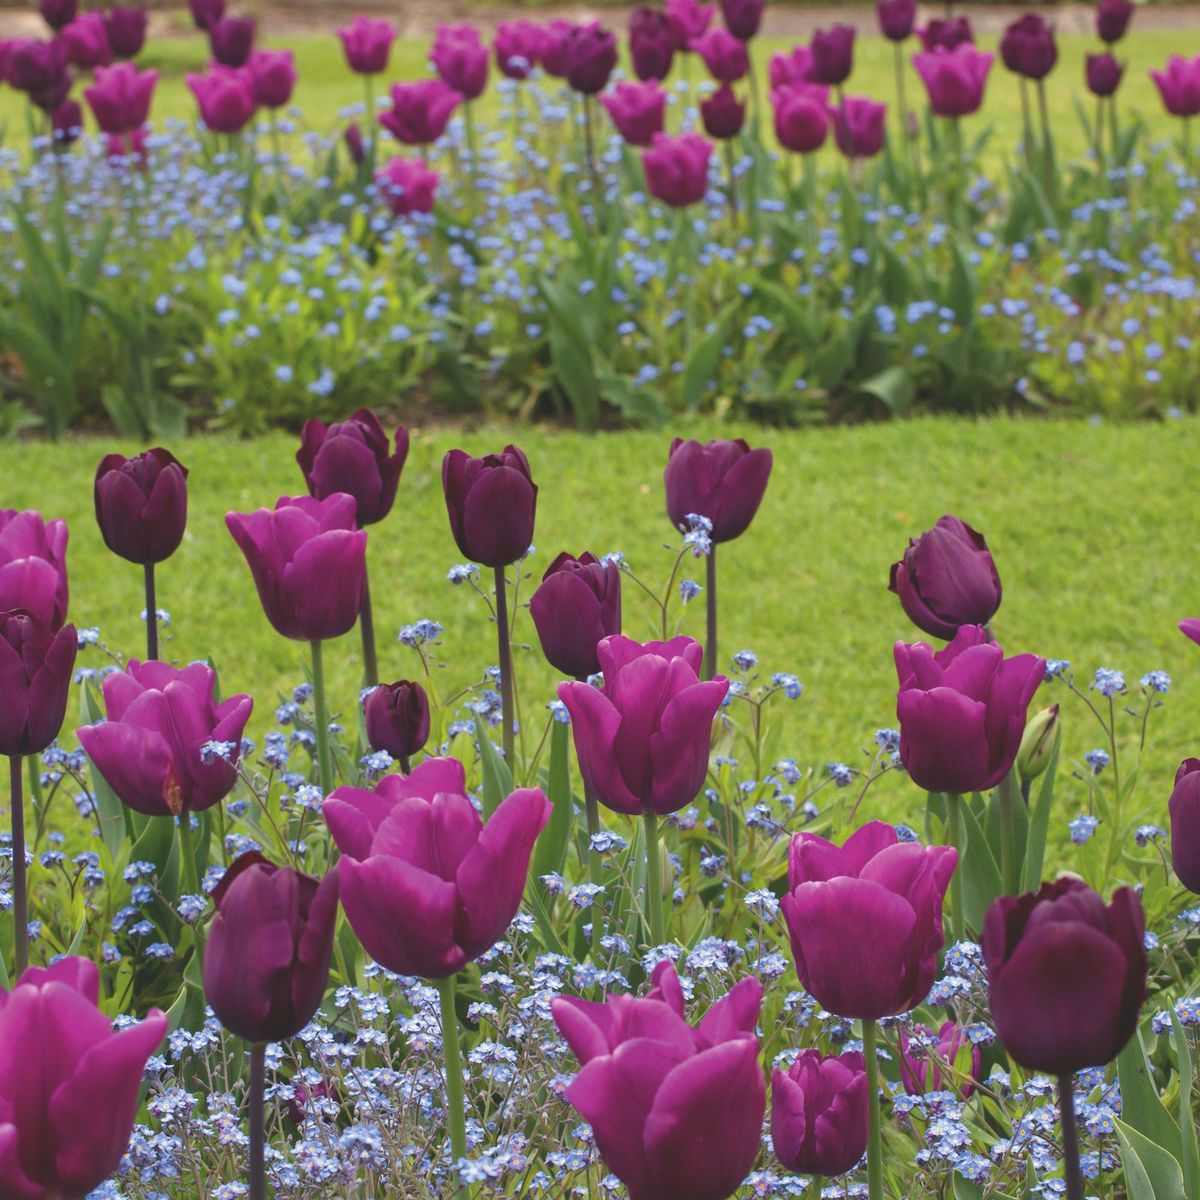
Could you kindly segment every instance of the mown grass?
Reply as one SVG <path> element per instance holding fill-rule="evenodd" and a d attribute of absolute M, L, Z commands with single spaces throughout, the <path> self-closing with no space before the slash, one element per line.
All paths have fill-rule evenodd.
<path fill-rule="evenodd" d="M 820 768 L 832 760 L 858 763 L 876 728 L 894 725 L 893 641 L 917 636 L 886 587 L 888 568 L 911 536 L 952 510 L 986 531 L 1003 578 L 1006 597 L 994 625 L 1006 649 L 1070 659 L 1084 682 L 1098 665 L 1124 668 L 1132 686 L 1145 671 L 1165 668 L 1177 681 L 1154 723 L 1139 792 L 1148 819 L 1163 824 L 1171 776 L 1180 758 L 1195 751 L 1195 715 L 1200 709 L 1200 651 L 1175 632 L 1177 619 L 1200 612 L 1191 527 L 1200 420 L 1118 427 L 1070 423 L 926 419 L 909 423 L 754 435 L 774 448 L 777 463 L 761 513 L 747 534 L 720 554 L 722 658 L 746 646 L 758 652 L 762 672 L 793 671 L 807 685 L 803 700 L 774 710 L 780 731 L 771 751 Z M 491 428 L 469 434 L 436 428 L 416 434 L 394 512 L 370 533 L 370 559 L 384 678 L 413 676 L 417 656 L 394 640 L 399 625 L 426 616 L 442 621 L 443 694 L 474 681 L 495 658 L 493 633 L 480 598 L 445 581 L 447 568 L 461 559 L 448 530 L 440 483 L 440 456 L 453 444 L 481 453 L 515 437 L 526 449 L 541 489 L 533 570 L 538 574 L 560 549 L 622 550 L 637 571 L 660 587 L 673 559 L 663 543 L 677 544 L 664 515 L 660 477 L 668 440 L 658 432 L 597 435 Z M 251 692 L 258 702 L 252 732 L 261 738 L 279 697 L 303 678 L 307 648 L 275 635 L 261 612 L 246 565 L 224 526 L 223 513 L 271 503 L 300 484 L 292 436 L 276 435 L 249 442 L 197 437 L 174 448 L 190 469 L 190 523 L 184 546 L 160 571 L 160 602 L 173 616 L 164 654 L 184 661 L 211 655 L 221 669 L 224 690 Z M 140 657 L 141 572 L 105 551 L 92 512 L 91 479 L 95 464 L 111 442 L 0 446 L 3 503 L 69 519 L 72 618 L 78 626 L 99 625 L 108 644 Z M 1102 741 L 1089 713 L 1059 685 L 1046 685 L 1034 705 L 1064 700 L 1065 751 L 1073 765 Z M 556 679 L 534 649 L 516 655 L 527 726 L 536 738 Z M 351 723 L 360 667 L 357 633 L 327 652 L 334 706 Z M 915 821 L 920 808 L 909 783 L 895 778 L 869 803 L 871 812 Z M 648 603 L 626 585 L 626 632 L 645 638 L 655 633 Z M 1062 783 L 1059 830 L 1086 805 L 1086 783 Z M 683 631 L 702 637 L 704 612 L 699 601 L 684 612 Z M 527 611 L 519 613 L 517 640 L 537 644 Z M 687 431 L 697 436 L 730 435 L 728 429 L 706 424 Z M 683 572 L 703 580 L 703 566 L 688 559 Z M 100 665 L 98 651 L 88 650 L 80 661 Z"/>

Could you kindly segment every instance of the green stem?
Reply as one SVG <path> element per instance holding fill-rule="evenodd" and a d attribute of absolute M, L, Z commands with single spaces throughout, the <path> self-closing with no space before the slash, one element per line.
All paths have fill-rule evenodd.
<path fill-rule="evenodd" d="M 664 945 L 665 939 L 663 912 L 660 849 L 656 814 L 648 811 L 644 816 L 644 822 L 646 845 L 646 880 L 647 914 L 651 946 Z"/>
<path fill-rule="evenodd" d="M 601 831 L 598 801 L 593 790 L 585 781 L 584 788 L 586 822 L 588 838 L 588 865 L 589 881 L 596 886 L 601 886 L 601 853 L 592 846 L 592 841 Z M 592 943 L 594 953 L 598 950 L 602 931 L 598 907 L 593 906 Z"/>
<path fill-rule="evenodd" d="M 194 834 L 191 824 L 191 814 L 186 810 L 179 814 L 177 825 L 179 836 L 179 850 L 181 862 L 181 887 L 183 894 L 196 895 L 200 893 L 198 870 L 195 853 Z"/>
<path fill-rule="evenodd" d="M 877 1051 L 877 1027 L 874 1019 L 863 1019 L 863 1051 L 867 1075 L 869 1130 L 867 1154 L 868 1162 L 868 1200 L 883 1200 L 883 1154 L 879 1090 L 879 1077 Z"/>
<path fill-rule="evenodd" d="M 513 673 L 505 572 L 505 567 L 495 567 L 495 609 L 497 629 L 502 708 L 502 742 L 506 762 L 515 780 L 516 772 L 514 757 L 514 718 Z"/>
<path fill-rule="evenodd" d="M 710 546 L 706 567 L 706 638 L 704 662 L 703 666 L 705 679 L 711 679 L 717 674 L 718 632 L 718 613 L 716 543 Z"/>
<path fill-rule="evenodd" d="M 329 722 L 326 698 L 322 651 L 322 643 L 317 639 L 310 643 L 312 658 L 312 673 L 315 732 L 318 752 L 319 780 L 322 792 L 327 796 L 333 787 L 333 768 L 329 734 Z"/>
<path fill-rule="evenodd" d="M 365 683 L 369 686 L 376 686 L 379 682 L 378 664 L 369 577 L 364 568 L 364 583 L 360 613 L 360 629 L 362 641 Z"/>
<path fill-rule="evenodd" d="M 1001 877 L 1005 895 L 1016 896 L 1020 891 L 1019 866 L 1016 860 L 1015 811 L 1016 768 L 1015 765 L 1001 781 L 997 790 L 997 795 L 1000 829 Z"/>
<path fill-rule="evenodd" d="M 1019 76 L 1019 88 L 1022 113 L 1024 150 L 1027 161 L 1031 170 L 1033 169 L 1035 160 L 1035 142 L 1033 129 L 1032 114 L 1028 93 L 1028 84 L 1025 76 Z"/>
<path fill-rule="evenodd" d="M 28 965 L 28 906 L 26 876 L 22 760 L 20 755 L 11 755 L 10 760 L 10 795 L 12 851 L 13 904 L 15 956 L 15 977 L 19 978 Z"/>
<path fill-rule="evenodd" d="M 455 1002 L 456 988 L 456 975 L 435 982 L 439 992 L 443 1039 L 443 1056 L 446 1073 L 446 1113 L 450 1136 L 452 1153 L 455 1163 L 467 1155 L 466 1128 L 458 1022 Z M 466 1195 L 465 1188 L 456 1187 L 452 1193 L 456 1200 Z"/>
<path fill-rule="evenodd" d="M 467 101 L 463 106 L 463 116 L 469 161 L 470 199 L 468 203 L 472 213 L 475 211 L 479 194 L 478 179 L 478 159 L 475 129 L 473 115 L 473 103 Z"/>
<path fill-rule="evenodd" d="M 265 1057 L 266 1047 L 264 1043 L 253 1043 L 250 1048 L 249 1114 L 249 1200 L 265 1200 L 265 1123 L 264 1119 L 265 1097 Z"/>
<path fill-rule="evenodd" d="M 1078 1133 L 1074 1104 L 1073 1085 L 1073 1075 L 1067 1074 L 1058 1078 L 1058 1085 L 1064 1157 L 1064 1179 L 1066 1186 L 1068 1200 L 1084 1200 L 1084 1194 L 1080 1161 Z"/>
<path fill-rule="evenodd" d="M 159 655 L 155 577 L 154 563 L 146 563 L 144 567 L 144 581 L 146 616 L 147 659 L 151 661 L 158 660 Z"/>
<path fill-rule="evenodd" d="M 1044 79 L 1040 79 L 1037 84 L 1039 108 L 1043 137 L 1043 167 L 1046 177 L 1046 191 L 1052 199 L 1057 192 L 1057 184 L 1054 151 L 1047 97 Z"/>
<path fill-rule="evenodd" d="M 965 931 L 963 906 L 962 881 L 964 866 L 962 840 L 962 817 L 961 810 L 962 798 L 959 794 L 946 793 L 947 817 L 946 831 L 948 843 L 958 851 L 958 860 L 949 885 L 951 909 L 951 932 L 955 941 L 963 940 Z"/>

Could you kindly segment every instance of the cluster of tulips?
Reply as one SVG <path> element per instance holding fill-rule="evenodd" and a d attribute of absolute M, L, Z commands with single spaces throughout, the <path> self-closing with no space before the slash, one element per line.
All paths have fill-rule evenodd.
<path fill-rule="evenodd" d="M 1148 984 L 1142 903 L 1127 886 L 1106 902 L 1080 879 L 1067 875 L 1020 894 L 1012 859 L 1017 754 L 1037 752 L 1043 732 L 1026 715 L 1047 664 L 1031 653 L 1007 658 L 991 632 L 1002 585 L 983 536 L 949 515 L 912 542 L 892 570 L 891 586 L 911 620 L 946 646 L 897 643 L 899 757 L 912 781 L 942 807 L 945 844 L 923 845 L 876 820 L 860 825 L 840 846 L 805 830 L 791 836 L 781 903 L 799 983 L 827 1012 L 861 1023 L 862 1049 L 829 1056 L 809 1049 L 772 1074 L 771 1143 L 779 1163 L 806 1176 L 841 1176 L 866 1156 L 870 1200 L 884 1196 L 877 1026 L 925 1001 L 945 945 L 945 900 L 955 939 L 967 937 L 962 898 L 964 796 L 998 789 L 1004 889 L 986 910 L 980 932 L 994 1026 L 1012 1062 L 1059 1079 L 1066 1196 L 1083 1197 L 1072 1095 L 1074 1073 L 1110 1063 L 1134 1034 Z M 429 699 L 418 682 L 379 683 L 368 581 L 366 528 L 388 517 L 409 445 L 365 410 L 333 426 L 309 422 L 296 455 L 308 493 L 226 518 L 274 630 L 311 646 L 316 740 L 311 776 L 337 856 L 320 879 L 251 850 L 230 863 L 210 892 L 214 913 L 196 947 L 206 1001 L 223 1024 L 250 1045 L 249 1194 L 264 1196 L 265 1046 L 297 1035 L 326 998 L 339 906 L 371 959 L 397 976 L 426 978 L 441 992 L 447 1129 L 456 1161 L 467 1154 L 455 979 L 502 938 L 521 906 L 536 841 L 557 814 L 541 788 L 516 788 L 481 805 L 469 795 L 464 762 L 428 753 Z M 17 983 L 0 1001 L 0 1193 L 25 1200 L 78 1199 L 116 1169 L 135 1113 L 142 1068 L 167 1028 L 159 1010 L 115 1032 L 97 1010 L 97 966 L 76 957 L 29 967 L 21 763 L 49 746 L 63 725 L 77 642 L 67 618 L 66 525 L 31 512 L 0 512 L 0 750 L 12 760 L 13 912 Z M 747 530 L 769 483 L 772 455 L 743 441 L 674 441 L 663 473 L 668 517 L 708 561 L 708 647 L 686 637 L 641 643 L 621 633 L 621 571 L 615 561 L 564 553 L 554 559 L 529 605 L 544 655 L 565 677 L 558 694 L 570 717 L 592 850 L 604 832 L 600 812 L 643 823 L 645 857 L 638 901 L 646 948 L 665 946 L 673 935 L 658 822 L 696 802 L 708 774 L 714 723 L 731 684 L 716 669 L 716 548 Z M 738 1188 L 759 1155 L 767 1092 L 756 1027 L 763 991 L 758 979 L 744 979 L 691 1024 L 674 967 L 660 962 L 643 996 L 555 1000 L 552 1017 L 581 1065 L 565 1096 L 591 1127 L 599 1152 L 634 1200 L 724 1200 Z M 95 513 L 108 548 L 145 571 L 149 653 L 103 679 L 105 719 L 77 731 L 98 775 L 140 819 L 175 823 L 186 892 L 212 874 L 206 846 L 192 844 L 192 820 L 233 791 L 251 697 L 216 698 L 214 670 L 200 662 L 180 667 L 157 659 L 154 568 L 180 546 L 187 518 L 187 471 L 166 449 L 104 457 L 95 476 Z M 496 454 L 446 453 L 442 475 L 449 526 L 463 555 L 494 573 L 504 761 L 516 776 L 508 574 L 530 549 L 539 492 L 525 454 L 513 445 Z M 400 766 L 371 786 L 340 783 L 331 743 L 321 646 L 359 624 L 363 635 L 365 740 Z M 1200 891 L 1200 763 L 1187 761 L 1170 804 L 1175 872 L 1186 887 Z M 947 1026 L 934 1061 L 901 1044 L 907 1075 L 954 1069 L 963 1032 Z M 481 755 L 495 756 L 483 727 L 475 727 Z M 1186 621 L 1182 631 L 1200 641 L 1200 622 Z"/>

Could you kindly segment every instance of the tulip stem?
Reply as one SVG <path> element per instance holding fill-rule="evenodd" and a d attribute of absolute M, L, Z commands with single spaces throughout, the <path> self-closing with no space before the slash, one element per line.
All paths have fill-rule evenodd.
<path fill-rule="evenodd" d="M 862 1023 L 863 1029 L 863 1053 L 867 1076 L 869 1131 L 867 1154 L 868 1164 L 868 1200 L 883 1200 L 883 1154 L 879 1091 L 879 1076 L 877 1050 L 877 1028 L 875 1019 L 864 1019 Z"/>
<path fill-rule="evenodd" d="M 704 664 L 704 679 L 712 679 L 717 671 L 717 662 L 718 640 L 716 542 L 710 545 L 706 566 L 706 638 Z"/>
<path fill-rule="evenodd" d="M 456 993 L 456 975 L 435 982 L 439 991 L 443 1041 L 443 1053 L 446 1075 L 446 1112 L 454 1164 L 467 1156 L 465 1113 L 458 1025 L 455 999 Z M 452 1195 L 457 1198 L 465 1196 L 465 1189 L 456 1186 Z"/>
<path fill-rule="evenodd" d="M 505 573 L 505 567 L 495 567 L 495 612 L 497 627 L 502 709 L 502 722 L 503 748 L 506 762 L 515 779 L 513 716 L 514 712 L 513 689 L 513 673 Z"/>
<path fill-rule="evenodd" d="M 10 758 L 13 903 L 15 958 L 15 977 L 19 977 L 28 965 L 28 905 L 26 879 L 23 783 L 22 774 L 22 757 L 13 754 Z"/>
<path fill-rule="evenodd" d="M 184 894 L 195 895 L 200 893 L 199 876 L 196 859 L 190 812 L 184 810 L 178 817 L 181 888 Z"/>
<path fill-rule="evenodd" d="M 963 865 L 961 795 L 954 793 L 946 793 L 947 820 L 946 833 L 948 842 L 958 853 L 958 861 L 950 880 L 951 926 L 952 935 L 956 941 L 962 941 L 965 935 L 962 883 L 964 863 Z"/>
<path fill-rule="evenodd" d="M 333 770 L 329 736 L 329 723 L 325 687 L 321 640 L 315 640 L 311 642 L 315 734 L 318 753 L 319 780 L 322 791 L 326 796 L 333 789 Z"/>
<path fill-rule="evenodd" d="M 249 1117 L 249 1200 L 265 1200 L 265 1129 L 264 1120 L 265 1098 L 265 1043 L 254 1043 L 250 1047 Z"/>
<path fill-rule="evenodd" d="M 1067 1200 L 1084 1200 L 1084 1195 L 1080 1162 L 1078 1132 L 1074 1104 L 1073 1075 L 1069 1073 L 1059 1077 L 1058 1084 L 1064 1159 L 1064 1177 Z"/>
<path fill-rule="evenodd" d="M 1014 793 L 1016 785 L 1016 770 L 1015 765 L 998 784 L 997 795 L 1000 830 L 1001 876 L 1005 895 L 1014 896 L 1020 893 L 1020 882 L 1016 855 Z"/>
<path fill-rule="evenodd" d="M 584 780 L 585 811 L 588 840 L 588 861 L 589 879 L 592 884 L 599 887 L 601 878 L 601 854 L 593 845 L 593 841 L 601 832 L 598 801 L 591 786 Z M 602 933 L 598 904 L 592 908 L 592 944 L 594 955 L 598 950 Z"/>
<path fill-rule="evenodd" d="M 661 946 L 665 943 L 659 837 L 657 823 L 657 814 L 647 811 L 644 815 L 644 824 L 646 844 L 646 877 L 647 917 L 651 947 Z"/>
<path fill-rule="evenodd" d="M 155 576 L 155 568 L 153 563 L 146 563 L 144 567 L 144 575 L 146 622 L 147 660 L 156 661 L 159 657 Z"/>
<path fill-rule="evenodd" d="M 360 612 L 360 629 L 362 642 L 365 684 L 372 687 L 379 683 L 377 652 L 369 578 L 364 565 L 364 582 Z"/>

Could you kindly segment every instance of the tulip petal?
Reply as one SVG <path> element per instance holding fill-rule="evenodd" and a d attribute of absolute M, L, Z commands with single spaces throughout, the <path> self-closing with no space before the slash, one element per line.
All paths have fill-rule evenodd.
<path fill-rule="evenodd" d="M 739 981 L 728 993 L 713 1004 L 701 1020 L 697 1028 L 700 1038 L 709 1046 L 745 1035 L 753 1035 L 761 1009 L 763 990 L 761 983 L 752 976 Z"/>
<path fill-rule="evenodd" d="M 343 855 L 362 860 L 369 856 L 375 833 L 392 811 L 394 804 L 382 791 L 342 786 L 330 793 L 323 806 L 322 813 L 336 846 Z"/>
<path fill-rule="evenodd" d="M 295 616 L 296 627 L 304 641 L 326 640 L 342 636 L 355 626 L 361 606 L 365 575 L 366 533 L 334 529 L 315 536 L 298 549 L 282 573 L 282 589 Z"/>
<path fill-rule="evenodd" d="M 135 811 L 151 816 L 163 816 L 169 813 L 164 790 L 171 768 L 171 758 L 168 744 L 158 732 L 110 721 L 99 725 L 82 727 L 76 732 L 79 740 L 93 765 L 120 799 Z"/>
<path fill-rule="evenodd" d="M 558 695 L 569 711 L 579 767 L 586 784 L 595 794 L 600 803 L 614 811 L 632 815 L 643 811 L 642 801 L 629 789 L 617 765 L 614 746 L 622 717 L 603 692 L 584 683 L 564 683 L 559 686 Z"/>
<path fill-rule="evenodd" d="M 551 1003 L 551 1011 L 558 1030 L 582 1065 L 595 1058 L 608 1054 L 613 1047 L 613 1010 L 608 1003 L 588 1000 L 574 997 L 558 996 Z"/>
<path fill-rule="evenodd" d="M 3 1195 L 6 1200 L 44 1200 L 45 1190 L 38 1184 L 31 1180 L 25 1172 L 19 1156 L 19 1137 L 17 1127 L 10 1123 L 0 1123 L 0 1178 L 3 1182 Z"/>
<path fill-rule="evenodd" d="M 721 676 L 705 682 L 686 685 L 669 700 L 649 741 L 652 782 L 651 798 L 654 810 L 661 815 L 681 810 L 694 800 L 704 785 L 711 748 L 712 723 L 728 690 L 728 681 Z M 671 689 L 678 688 L 678 681 L 695 678 L 691 668 L 679 658 L 671 661 Z M 628 718 L 623 718 L 623 730 Z"/>
<path fill-rule="evenodd" d="M 995 772 L 991 766 L 985 726 L 986 705 L 950 689 L 938 687 L 930 691 L 900 691 L 897 701 L 897 713 L 901 728 L 900 754 L 906 770 L 917 785 L 928 791 L 960 794 L 994 787 L 1004 772 Z"/>

